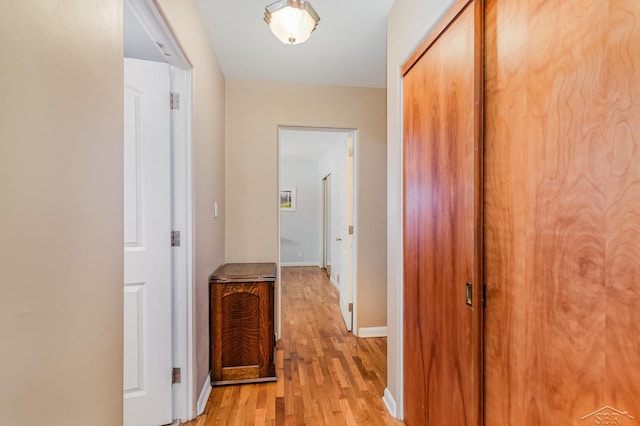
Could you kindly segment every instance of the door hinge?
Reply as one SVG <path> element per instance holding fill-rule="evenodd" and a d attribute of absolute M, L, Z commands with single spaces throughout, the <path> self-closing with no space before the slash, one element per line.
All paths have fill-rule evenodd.
<path fill-rule="evenodd" d="M 353 312 L 353 303 L 349 303 L 348 306 L 348 312 Z"/>
<path fill-rule="evenodd" d="M 180 231 L 171 231 L 171 247 L 180 247 Z"/>
<path fill-rule="evenodd" d="M 353 226 L 349 226 L 348 230 L 348 234 L 351 235 L 355 234 L 354 233 L 354 228 Z"/>
<path fill-rule="evenodd" d="M 353 148 L 349 148 L 348 151 L 348 157 L 351 158 L 353 157 L 354 152 Z"/>
<path fill-rule="evenodd" d="M 181 383 L 181 369 L 179 368 L 175 368 L 175 366 L 172 370 L 172 384 Z"/>
<path fill-rule="evenodd" d="M 173 110 L 178 110 L 180 106 L 180 94 L 178 93 L 170 93 L 170 109 Z"/>

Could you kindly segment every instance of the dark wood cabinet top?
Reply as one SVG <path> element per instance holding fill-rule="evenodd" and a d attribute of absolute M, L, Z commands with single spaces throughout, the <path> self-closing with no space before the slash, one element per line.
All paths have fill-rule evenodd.
<path fill-rule="evenodd" d="M 275 281 L 276 275 L 276 263 L 228 263 L 219 267 L 210 277 L 210 284 L 232 282 L 254 282 Z"/>

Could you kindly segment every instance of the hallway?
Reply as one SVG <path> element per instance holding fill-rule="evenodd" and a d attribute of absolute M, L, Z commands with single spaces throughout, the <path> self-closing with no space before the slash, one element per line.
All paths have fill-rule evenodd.
<path fill-rule="evenodd" d="M 359 339 L 346 331 L 338 306 L 338 294 L 322 270 L 316 267 L 283 267 L 281 279 L 282 293 L 282 338 L 278 343 L 276 357 L 277 382 L 269 383 L 214 387 L 203 415 L 184 426 L 245 425 L 403 425 L 388 414 L 381 400 L 386 382 L 386 338 Z"/>

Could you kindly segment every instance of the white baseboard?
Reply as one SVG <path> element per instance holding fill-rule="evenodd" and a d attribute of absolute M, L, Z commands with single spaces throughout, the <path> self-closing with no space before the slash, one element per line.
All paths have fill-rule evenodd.
<path fill-rule="evenodd" d="M 312 266 L 319 267 L 321 266 L 319 262 L 281 262 L 280 266 L 285 267 L 291 267 Z"/>
<path fill-rule="evenodd" d="M 208 399 L 210 395 L 212 389 L 210 371 L 206 379 L 197 402 L 197 408 L 196 406 L 197 411 L 196 416 L 198 416 L 204 413 Z"/>
<path fill-rule="evenodd" d="M 383 402 L 391 416 L 395 418 L 397 418 L 397 408 L 396 403 L 388 388 L 385 388 L 383 397 L 382 398 Z"/>
<path fill-rule="evenodd" d="M 387 337 L 387 326 L 383 327 L 367 327 L 358 329 L 358 337 L 364 338 L 381 337 Z"/>

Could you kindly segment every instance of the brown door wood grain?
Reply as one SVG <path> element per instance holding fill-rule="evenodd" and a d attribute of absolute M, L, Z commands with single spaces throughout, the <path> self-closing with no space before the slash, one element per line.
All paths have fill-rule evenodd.
<path fill-rule="evenodd" d="M 485 424 L 493 426 L 640 424 L 640 2 L 636 0 L 596 1 L 568 0 L 556 1 L 486 0 L 485 261 L 488 295 L 485 316 Z"/>
<path fill-rule="evenodd" d="M 481 33 L 482 1 L 461 1 L 456 4 L 404 68 L 404 342 L 405 421 L 408 426 L 449 425 L 477 425 L 481 423 L 481 322 L 482 312 L 481 289 L 481 256 L 482 90 Z M 467 282 L 472 286 L 472 306 L 466 304 Z"/>

